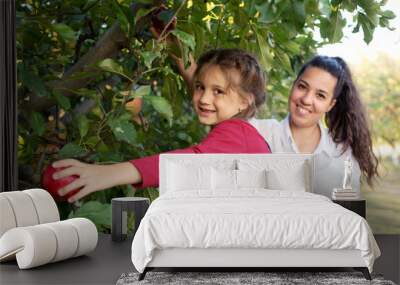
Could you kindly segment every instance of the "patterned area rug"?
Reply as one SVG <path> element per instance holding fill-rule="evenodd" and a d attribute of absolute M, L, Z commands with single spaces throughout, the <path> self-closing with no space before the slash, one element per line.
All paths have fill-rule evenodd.
<path fill-rule="evenodd" d="M 360 284 L 377 285 L 396 285 L 392 281 L 384 280 L 382 276 L 372 274 L 373 281 L 366 280 L 361 272 L 151 272 L 147 273 L 144 280 L 138 281 L 139 273 L 134 273 L 122 274 L 116 285 L 153 284 L 161 285 L 166 284 L 176 285 L 197 284 L 211 284 L 215 285 L 219 284 L 228 285 L 258 284 L 277 285 L 319 284 L 330 285 L 356 285 Z"/>

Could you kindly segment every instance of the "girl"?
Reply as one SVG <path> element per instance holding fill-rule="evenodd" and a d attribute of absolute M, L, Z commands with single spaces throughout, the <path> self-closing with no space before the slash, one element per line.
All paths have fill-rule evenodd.
<path fill-rule="evenodd" d="M 198 61 L 196 70 L 193 75 L 193 105 L 201 123 L 212 126 L 211 131 L 201 143 L 189 148 L 172 151 L 174 153 L 270 153 L 269 146 L 259 133 L 247 120 L 254 116 L 257 108 L 265 101 L 265 80 L 257 60 L 249 54 L 239 49 L 219 49 L 207 52 Z M 157 187 L 159 180 L 159 171 L 158 167 L 159 155 L 154 155 L 148 157 L 137 159 L 127 162 L 110 165 L 96 165 L 83 163 L 73 159 L 68 159 L 55 162 L 52 166 L 57 168 L 66 167 L 65 169 L 56 172 L 52 178 L 57 179 L 72 175 L 80 176 L 76 180 L 59 190 L 59 194 L 63 196 L 75 189 L 81 190 L 67 200 L 73 202 L 93 192 L 124 184 L 132 184 L 136 187 Z"/>
<path fill-rule="evenodd" d="M 290 94 L 288 104 L 289 113 L 283 121 L 279 122 L 274 119 L 261 120 L 253 119 L 249 121 L 269 143 L 272 152 L 307 153 L 315 153 L 316 169 L 314 184 L 314 192 L 331 198 L 333 188 L 341 188 L 344 170 L 344 160 L 349 158 L 353 161 L 352 185 L 354 190 L 360 192 L 360 180 L 361 174 L 365 176 L 370 185 L 374 177 L 378 175 L 377 168 L 378 161 L 372 150 L 372 140 L 363 105 L 357 90 L 353 82 L 350 70 L 344 60 L 338 57 L 315 56 L 301 68 L 293 85 Z M 182 59 L 171 54 L 177 65 L 179 70 L 186 82 L 190 87 L 196 65 L 192 58 L 190 67 L 185 69 Z M 324 119 L 328 130 L 321 124 Z"/>

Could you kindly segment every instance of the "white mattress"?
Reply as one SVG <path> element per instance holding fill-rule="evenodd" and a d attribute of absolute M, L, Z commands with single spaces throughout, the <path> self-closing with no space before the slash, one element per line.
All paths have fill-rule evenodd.
<path fill-rule="evenodd" d="M 132 243 L 132 261 L 136 269 L 141 273 L 152 259 L 156 249 L 177 248 L 227 248 L 312 249 L 359 249 L 367 267 L 372 271 L 374 260 L 381 254 L 366 221 L 358 215 L 332 202 L 327 198 L 323 196 L 305 192 L 268 190 L 264 189 L 249 189 L 234 192 L 223 191 L 219 197 L 206 195 L 200 196 L 196 190 L 190 191 L 166 193 L 152 203 L 141 223 Z"/>

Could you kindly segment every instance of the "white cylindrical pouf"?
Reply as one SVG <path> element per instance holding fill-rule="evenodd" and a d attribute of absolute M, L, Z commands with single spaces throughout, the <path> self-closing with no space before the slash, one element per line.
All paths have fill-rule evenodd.
<path fill-rule="evenodd" d="M 10 203 L 7 198 L 1 195 L 3 193 L 0 193 L 0 237 L 6 232 L 10 229 L 14 228 L 17 226 L 15 216 L 12 208 Z"/>
<path fill-rule="evenodd" d="M 35 225 L 37 226 L 21 227 L 15 228 L 8 231 L 4 234 L 0 240 L 0 258 L 1 258 L 10 254 L 16 254 L 17 263 L 20 269 L 26 269 L 39 266 L 51 262 L 56 254 L 57 243 L 55 233 L 50 229 L 41 225 Z"/>
<path fill-rule="evenodd" d="M 65 221 L 60 221 L 62 222 L 57 222 L 45 224 L 41 226 L 46 227 L 52 230 L 56 236 L 57 244 L 57 248 L 55 256 L 51 262 L 55 262 L 73 257 L 78 249 L 78 234 L 75 228 L 69 223 Z"/>
<path fill-rule="evenodd" d="M 30 189 L 22 191 L 29 195 L 33 202 L 37 212 L 39 220 L 39 224 L 55 222 L 60 220 L 58 209 L 56 204 L 53 198 L 46 190 L 40 189 Z"/>
<path fill-rule="evenodd" d="M 97 229 L 93 222 L 87 219 L 83 218 L 72 218 L 74 219 L 65 220 L 65 222 L 71 224 L 76 230 L 78 234 L 78 248 L 74 256 L 74 257 L 85 254 L 95 249 L 97 245 L 98 239 L 98 234 Z"/>
<path fill-rule="evenodd" d="M 36 209 L 30 196 L 22 191 L 12 191 L 8 192 L 4 192 L 0 194 L 9 201 L 14 213 L 17 227 L 20 227 L 36 225 L 39 223 L 38 215 Z"/>

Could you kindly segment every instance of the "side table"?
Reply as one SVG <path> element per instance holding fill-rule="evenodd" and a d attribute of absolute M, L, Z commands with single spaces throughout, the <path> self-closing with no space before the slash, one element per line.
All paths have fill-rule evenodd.
<path fill-rule="evenodd" d="M 337 200 L 333 199 L 332 201 L 335 203 L 336 203 L 347 209 L 356 213 L 361 216 L 361 217 L 366 218 L 366 201 L 365 199 L 345 200 Z"/>
<path fill-rule="evenodd" d="M 133 212 L 135 217 L 135 223 L 133 232 L 133 236 L 135 234 L 139 226 L 140 222 L 144 216 L 150 204 L 149 198 L 139 197 L 122 197 L 120 198 L 113 198 L 111 202 L 112 206 L 112 229 L 111 227 L 112 239 L 114 241 L 124 241 L 127 237 L 127 233 L 128 229 L 127 224 L 128 216 L 128 212 Z"/>

